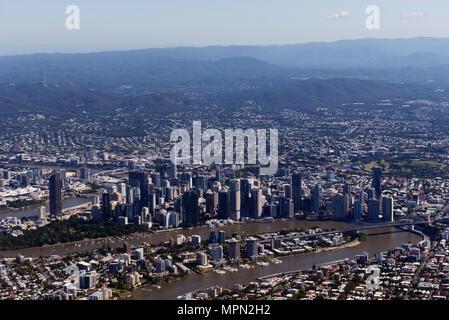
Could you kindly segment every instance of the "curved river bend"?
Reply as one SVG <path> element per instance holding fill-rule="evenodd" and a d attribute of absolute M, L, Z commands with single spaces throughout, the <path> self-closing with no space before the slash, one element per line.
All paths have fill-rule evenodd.
<path fill-rule="evenodd" d="M 212 272 L 201 274 L 192 273 L 171 283 L 165 284 L 159 290 L 152 287 L 136 289 L 130 299 L 147 300 L 170 300 L 189 292 L 205 289 L 217 285 L 225 287 L 230 287 L 236 283 L 246 284 L 256 279 L 267 275 L 304 269 L 317 265 L 353 257 L 364 252 L 368 252 L 371 258 L 376 252 L 387 250 L 409 242 L 416 243 L 421 240 L 421 236 L 394 228 L 381 228 L 367 231 L 367 239 L 357 246 L 281 258 L 284 262 L 280 264 L 270 263 L 267 267 L 257 266 L 253 269 L 247 269 L 239 268 L 237 272 L 227 272 L 222 275 Z M 138 245 L 144 242 L 154 245 L 173 239 L 179 234 L 187 236 L 196 234 L 201 235 L 202 239 L 208 239 L 211 228 L 204 226 L 188 230 L 180 230 L 156 233 L 135 234 L 126 236 L 93 240 L 88 240 L 72 243 L 19 250 L 4 251 L 0 252 L 0 256 L 13 257 L 20 253 L 26 256 L 36 257 L 54 255 L 65 255 L 70 253 L 100 248 L 105 246 L 114 247 L 121 247 L 125 241 L 133 245 Z M 234 233 L 242 235 L 250 235 L 283 230 L 291 230 L 299 228 L 307 229 L 317 226 L 323 229 L 331 228 L 340 229 L 348 224 L 342 222 L 326 221 L 293 221 L 277 221 L 270 223 L 253 223 L 226 225 L 215 229 L 224 230 L 228 238 Z"/>

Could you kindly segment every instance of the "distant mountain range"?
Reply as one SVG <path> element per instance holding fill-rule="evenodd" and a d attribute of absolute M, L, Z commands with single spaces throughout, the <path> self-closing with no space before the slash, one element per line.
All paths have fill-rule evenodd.
<path fill-rule="evenodd" d="M 0 82 L 34 83 L 42 82 L 45 76 L 48 82 L 63 86 L 96 89 L 108 91 L 123 88 L 132 88 L 152 92 L 198 86 L 239 88 L 284 83 L 293 79 L 316 78 L 354 78 L 401 82 L 433 82 L 437 85 L 449 86 L 449 39 L 425 38 L 413 38 L 411 39 L 373 39 L 347 40 L 328 43 L 319 42 L 293 45 L 265 46 L 217 46 L 197 48 L 192 47 L 136 50 L 78 54 L 38 54 L 0 57 Z"/>
<path fill-rule="evenodd" d="M 229 108 L 238 108 L 250 100 L 270 110 L 286 107 L 301 109 L 313 108 L 322 105 L 331 106 L 358 101 L 366 102 L 397 98 L 421 98 L 432 97 L 436 88 L 449 89 L 449 39 L 414 38 L 393 40 L 371 39 L 336 41 L 332 43 L 315 43 L 275 46 L 241 46 L 193 48 L 174 48 L 75 54 L 38 54 L 0 57 L 0 112 L 5 115 L 13 115 L 17 113 L 41 112 L 45 114 L 64 115 L 88 113 L 114 114 L 120 112 L 159 115 L 188 110 L 193 105 L 219 104 Z"/>

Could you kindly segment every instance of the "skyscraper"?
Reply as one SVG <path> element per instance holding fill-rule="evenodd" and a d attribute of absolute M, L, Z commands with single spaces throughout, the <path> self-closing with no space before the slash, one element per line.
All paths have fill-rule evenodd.
<path fill-rule="evenodd" d="M 393 222 L 394 220 L 394 213 L 393 215 L 394 209 L 394 202 L 393 198 L 389 197 L 383 197 L 382 200 L 382 218 L 384 221 Z"/>
<path fill-rule="evenodd" d="M 262 190 L 260 189 L 255 189 L 251 190 L 251 211 L 250 215 L 252 219 L 253 218 L 257 219 L 261 217 L 262 213 L 262 209 L 263 205 L 262 201 Z"/>
<path fill-rule="evenodd" d="M 198 175 L 196 178 L 196 186 L 198 189 L 202 189 L 203 191 L 207 191 L 208 189 L 207 184 L 208 186 L 208 177 L 204 175 Z"/>
<path fill-rule="evenodd" d="M 345 219 L 346 215 L 345 208 L 345 204 L 344 197 L 340 195 L 336 195 L 333 199 L 333 212 L 334 218 L 338 220 L 342 220 Z"/>
<path fill-rule="evenodd" d="M 250 200 L 251 184 L 249 179 L 244 178 L 240 180 L 241 196 L 240 194 L 241 200 L 241 216 L 244 217 L 248 217 L 250 213 Z"/>
<path fill-rule="evenodd" d="M 313 195 L 313 203 L 312 210 L 316 212 L 317 210 L 318 212 L 321 206 L 321 205 L 323 190 L 320 184 L 316 184 L 314 188 Z"/>
<path fill-rule="evenodd" d="M 208 191 L 205 195 L 206 203 L 206 212 L 212 217 L 214 217 L 216 214 L 218 202 L 218 194 L 209 190 Z"/>
<path fill-rule="evenodd" d="M 240 257 L 240 243 L 238 240 L 234 239 L 232 239 L 229 243 L 229 258 L 234 259 L 239 259 Z"/>
<path fill-rule="evenodd" d="M 226 190 L 220 190 L 218 194 L 218 218 L 221 219 L 227 219 L 229 218 L 231 213 L 230 202 L 230 192 Z"/>
<path fill-rule="evenodd" d="M 161 174 L 158 172 L 153 172 L 151 175 L 152 184 L 157 187 L 160 187 L 161 185 Z"/>
<path fill-rule="evenodd" d="M 373 167 L 373 187 L 375 190 L 375 196 L 377 200 L 380 200 L 382 192 L 381 185 L 382 175 L 381 168 L 379 167 Z"/>
<path fill-rule="evenodd" d="M 292 188 L 294 204 L 294 209 L 295 213 L 300 211 L 302 208 L 301 204 L 302 184 L 302 175 L 297 173 L 292 175 Z"/>
<path fill-rule="evenodd" d="M 294 207 L 293 200 L 289 198 L 285 197 L 280 197 L 279 200 L 279 216 L 282 218 L 293 218 L 294 214 Z"/>
<path fill-rule="evenodd" d="M 236 220 L 234 221 L 240 220 L 240 208 L 241 202 L 240 195 L 240 180 L 238 179 L 234 179 L 230 180 L 230 199 L 231 219 Z"/>
<path fill-rule="evenodd" d="M 223 258 L 223 248 L 221 245 L 215 244 L 210 246 L 210 254 L 212 258 L 213 261 L 221 261 Z"/>
<path fill-rule="evenodd" d="M 102 211 L 103 219 L 106 220 L 107 220 L 112 217 L 112 210 L 110 197 L 109 193 L 106 192 L 102 194 Z M 133 213 L 132 214 L 133 216 Z"/>
<path fill-rule="evenodd" d="M 50 209 L 50 214 L 53 215 L 57 215 L 62 214 L 62 184 L 61 175 L 60 173 L 56 173 L 50 177 L 49 183 L 49 187 Z"/>
<path fill-rule="evenodd" d="M 252 237 L 251 237 L 246 240 L 247 247 L 247 257 L 250 258 L 256 257 L 258 254 L 258 241 L 256 238 Z"/>
<path fill-rule="evenodd" d="M 363 206 L 361 201 L 359 200 L 358 200 L 354 202 L 353 213 L 353 219 L 356 220 L 360 220 L 362 216 L 363 212 Z"/>
<path fill-rule="evenodd" d="M 368 209 L 368 220 L 372 221 L 376 221 L 379 220 L 380 208 L 380 202 L 379 200 L 371 199 L 367 201 Z"/>
<path fill-rule="evenodd" d="M 86 167 L 84 167 L 80 169 L 80 178 L 83 180 L 89 181 L 90 179 L 90 169 Z"/>
<path fill-rule="evenodd" d="M 190 191 L 183 194 L 182 199 L 182 206 L 183 222 L 188 223 L 195 224 L 199 222 L 199 196 L 196 190 Z"/>
<path fill-rule="evenodd" d="M 220 230 L 218 234 L 218 239 L 220 243 L 224 244 L 226 239 L 226 234 L 224 230 Z"/>
<path fill-rule="evenodd" d="M 193 187 L 192 174 L 191 172 L 185 172 L 181 174 L 181 178 L 180 180 L 186 184 L 188 189 L 191 189 Z"/>

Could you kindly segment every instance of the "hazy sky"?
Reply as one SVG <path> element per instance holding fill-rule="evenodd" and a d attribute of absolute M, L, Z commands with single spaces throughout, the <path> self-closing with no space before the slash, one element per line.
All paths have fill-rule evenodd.
<path fill-rule="evenodd" d="M 0 0 L 0 54 L 39 52 L 46 51 L 82 51 L 86 48 L 96 48 L 190 46 L 245 44 L 276 44 L 299 43 L 313 41 L 328 41 L 369 37 L 390 38 L 423 36 L 442 37 L 449 37 L 449 0 L 256 0 L 55 0 Z M 65 10 L 68 5 L 77 5 L 80 9 L 80 30 L 67 30 L 65 26 L 66 15 Z M 380 9 L 380 30 L 369 30 L 364 27 L 367 16 L 365 10 L 368 5 L 377 5 Z"/>

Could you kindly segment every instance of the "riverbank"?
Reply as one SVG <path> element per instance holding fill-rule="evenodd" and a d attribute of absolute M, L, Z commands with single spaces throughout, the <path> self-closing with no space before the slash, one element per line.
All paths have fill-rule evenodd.
<path fill-rule="evenodd" d="M 71 253 L 101 248 L 104 246 L 110 246 L 115 248 L 123 246 L 123 242 L 127 242 L 131 245 L 139 245 L 143 242 L 153 245 L 158 245 L 161 243 L 176 239 L 177 235 L 183 235 L 186 237 L 194 235 L 200 235 L 202 239 L 207 239 L 210 235 L 210 230 L 215 230 L 219 229 L 225 231 L 227 235 L 237 234 L 244 235 L 253 234 L 251 235 L 272 232 L 278 232 L 282 230 L 307 229 L 317 226 L 323 229 L 334 229 L 339 230 L 349 225 L 345 223 L 329 221 L 321 222 L 312 222 L 301 220 L 281 220 L 268 223 L 243 223 L 226 225 L 218 227 L 213 227 L 203 226 L 190 229 L 152 233 L 145 232 L 114 238 L 109 237 L 92 240 L 79 241 L 76 243 L 68 243 L 56 245 L 52 245 L 48 247 L 39 247 L 17 250 L 0 251 L 0 256 L 7 257 L 16 257 L 18 253 L 32 257 L 56 255 L 65 255 Z"/>
<path fill-rule="evenodd" d="M 272 259 L 263 261 L 267 262 L 271 262 L 275 259 L 286 258 L 297 256 L 306 255 L 306 254 L 323 252 L 331 251 L 341 249 L 355 247 L 361 243 L 359 239 L 356 239 L 352 241 L 339 246 L 332 247 L 328 248 L 321 248 L 312 252 L 298 253 L 281 256 L 277 256 Z M 132 291 L 140 289 L 148 289 L 152 287 L 156 290 L 162 289 L 163 285 L 147 284 L 149 285 L 142 285 Z M 121 300 L 125 300 L 131 298 L 133 294 L 132 292 L 127 292 L 122 295 L 117 299 Z M 217 269 L 214 268 L 206 272 L 200 272 L 196 270 L 192 269 L 190 270 L 199 275 L 203 275 L 208 274 L 213 272 Z M 182 280 L 182 277 L 177 279 L 173 279 L 167 282 L 168 285 L 176 280 Z M 238 267 L 238 264 L 231 264 L 230 267 Z M 237 272 L 243 271 L 239 267 Z"/>
<path fill-rule="evenodd" d="M 34 217 L 39 216 L 40 207 L 45 206 L 46 213 L 50 212 L 49 211 L 49 203 L 50 202 L 46 201 L 38 205 L 35 205 L 24 208 L 18 208 L 5 210 L 0 212 L 0 218 L 12 217 L 21 218 Z M 68 209 L 91 202 L 91 200 L 87 198 L 77 197 L 72 197 L 66 198 L 62 200 L 62 209 Z"/>
<path fill-rule="evenodd" d="M 225 288 L 230 288 L 236 284 L 241 284 L 245 285 L 261 277 L 275 274 L 292 272 L 294 270 L 304 270 L 327 263 L 348 259 L 352 259 L 356 256 L 366 252 L 370 255 L 374 255 L 378 252 L 382 252 L 401 245 L 405 243 L 416 243 L 421 241 L 421 237 L 411 233 L 402 231 L 392 227 L 366 231 L 367 237 L 366 241 L 355 242 L 345 247 L 337 248 L 333 250 L 306 253 L 293 256 L 280 257 L 282 263 L 276 264 L 272 263 L 267 266 L 260 266 L 256 265 L 255 268 L 247 269 L 241 268 L 236 272 L 227 272 L 221 275 L 214 272 L 203 274 L 192 273 L 182 278 L 182 280 L 167 284 L 159 289 L 149 287 L 136 289 L 131 297 L 125 299 L 142 300 L 176 300 L 178 296 L 181 296 L 189 292 L 197 292 L 211 287 L 218 286 Z"/>

